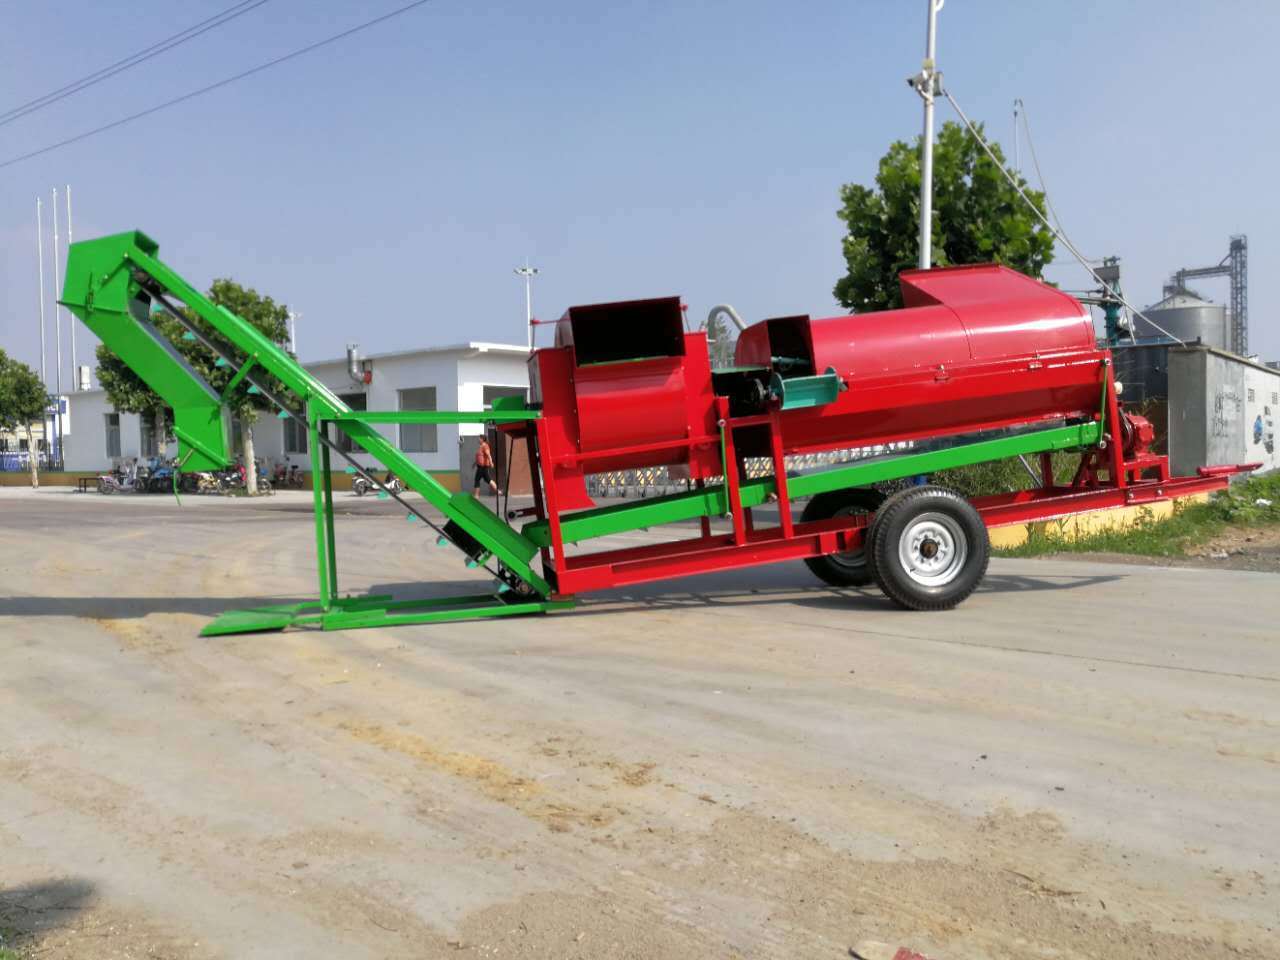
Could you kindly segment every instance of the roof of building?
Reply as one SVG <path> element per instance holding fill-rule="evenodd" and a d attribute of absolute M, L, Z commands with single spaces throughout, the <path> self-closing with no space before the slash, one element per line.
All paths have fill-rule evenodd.
<path fill-rule="evenodd" d="M 381 353 L 362 355 L 361 360 L 372 360 L 398 358 L 417 355 L 435 355 L 455 353 L 495 353 L 516 356 L 527 356 L 529 352 L 527 346 L 490 342 L 474 342 L 474 341 L 436 347 L 419 348 Z M 345 357 L 303 362 L 304 367 L 309 367 L 333 364 L 343 364 L 347 362 Z"/>

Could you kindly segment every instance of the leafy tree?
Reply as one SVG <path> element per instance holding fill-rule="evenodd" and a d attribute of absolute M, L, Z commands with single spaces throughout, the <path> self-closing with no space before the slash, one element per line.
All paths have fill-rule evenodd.
<path fill-rule="evenodd" d="M 932 246 L 934 266 L 997 262 L 1037 278 L 1053 256 L 1053 235 L 1034 215 L 975 139 L 961 126 L 951 121 L 942 126 L 934 151 Z M 874 188 L 848 183 L 841 188 L 842 206 L 838 214 L 848 231 L 841 244 L 848 271 L 835 285 L 834 296 L 844 306 L 860 312 L 902 307 L 898 273 L 917 267 L 919 250 L 920 137 L 913 146 L 901 141 L 894 142 L 879 163 Z M 1029 189 L 1019 181 L 1041 214 L 1045 208 L 1043 194 Z M 999 146 L 992 144 L 993 153 L 1004 163 Z"/>
<path fill-rule="evenodd" d="M 732 366 L 734 362 L 736 340 L 735 336 L 736 328 L 731 328 L 722 315 L 718 314 L 709 319 L 705 328 L 708 340 L 708 346 L 712 367 L 716 369 Z"/>
<path fill-rule="evenodd" d="M 48 393 L 37 374 L 27 365 L 10 357 L 0 348 L 0 428 L 14 432 L 21 426 L 27 434 L 31 483 L 33 488 L 39 487 L 38 464 L 38 455 L 32 432 L 31 425 L 38 420 L 43 420 L 48 402 Z"/>
<path fill-rule="evenodd" d="M 142 380 L 103 344 L 97 350 L 99 379 L 112 403 L 118 409 L 156 417 L 157 436 L 166 436 L 172 422 L 172 412 Z M 224 277 L 214 281 L 207 294 L 212 303 L 225 307 L 251 324 L 275 343 L 283 343 L 287 338 L 288 307 Z M 201 342 L 182 339 L 183 326 L 167 315 L 156 313 L 150 319 L 215 391 L 223 393 L 237 371 L 230 365 L 218 366 L 218 356 Z M 242 380 L 227 400 L 228 408 L 241 425 L 242 455 L 246 470 L 247 491 L 251 496 L 258 492 L 252 428 L 260 412 L 270 408 L 270 404 L 262 394 L 252 392 L 248 380 Z M 219 335 L 192 312 L 184 311 L 186 320 L 213 342 L 221 342 Z M 274 392 L 280 388 L 278 384 L 267 381 L 265 374 L 259 367 L 253 376 Z"/>

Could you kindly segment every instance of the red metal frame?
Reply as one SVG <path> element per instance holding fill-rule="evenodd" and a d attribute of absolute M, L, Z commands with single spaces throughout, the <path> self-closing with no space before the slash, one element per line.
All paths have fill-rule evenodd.
<path fill-rule="evenodd" d="M 768 421 L 777 479 L 778 525 L 759 529 L 742 505 L 732 442 L 734 420 L 726 418 L 725 429 L 731 532 L 713 533 L 709 519 L 703 517 L 698 536 L 653 544 L 567 555 L 553 490 L 534 472 L 535 505 L 539 516 L 549 518 L 551 546 L 543 550 L 544 575 L 556 586 L 558 596 L 788 560 L 798 560 L 860 547 L 867 518 L 861 516 L 795 523 L 787 486 L 779 431 Z M 1028 490 L 975 498 L 971 502 L 989 527 L 1049 520 L 1091 511 L 1159 502 L 1226 488 L 1231 474 L 1256 468 L 1256 464 L 1204 468 L 1194 477 L 1169 478 L 1166 458 L 1143 454 L 1133 462 L 1125 459 L 1119 443 L 1108 443 L 1106 448 L 1082 452 L 1080 468 L 1070 486 L 1054 484 L 1048 455 L 1042 456 L 1043 485 Z M 530 443 L 535 450 L 546 430 L 545 421 L 536 421 L 537 433 L 529 431 Z M 1106 415 L 1113 425 L 1122 414 L 1112 398 Z M 1139 479 L 1137 475 L 1153 468 L 1160 474 L 1156 479 Z M 1104 470 L 1112 475 L 1104 480 L 1099 474 Z"/>
<path fill-rule="evenodd" d="M 802 355 L 789 360 L 833 371 L 843 387 L 839 395 L 815 407 L 784 409 L 776 404 L 734 417 L 732 399 L 714 391 L 703 333 L 684 333 L 672 314 L 672 299 L 573 308 L 557 326 L 557 346 L 536 351 L 530 359 L 535 401 L 543 405 L 541 419 L 500 428 L 528 441 L 536 517 L 547 520 L 549 545 L 542 550 L 543 574 L 560 596 L 636 583 L 822 555 L 860 547 L 866 519 L 856 516 L 801 523 L 795 518 L 784 466 L 787 455 L 1083 419 L 1102 422 L 1102 443 L 1084 452 L 1070 485 L 1055 484 L 1050 454 L 1040 454 L 1041 486 L 1028 491 L 976 498 L 972 503 L 989 527 L 1054 519 L 1088 511 L 1149 503 L 1225 488 L 1229 475 L 1251 466 L 1205 468 L 1195 477 L 1170 478 L 1167 459 L 1148 452 L 1149 424 L 1120 410 L 1110 352 L 1097 349 L 1088 315 L 1074 299 L 1002 267 L 937 270 L 903 276 L 905 310 L 812 322 L 806 317 L 787 317 L 748 328 L 739 343 L 738 361 L 773 365 L 775 350 Z M 730 532 L 714 533 L 711 517 L 700 518 L 698 536 L 629 548 L 566 553 L 561 515 L 589 504 L 583 480 L 586 472 L 678 463 L 698 488 L 723 474 Z M 742 502 L 743 458 L 764 456 L 773 460 L 778 525 L 761 528 Z M 657 334 L 638 335 L 647 350 L 626 357 L 627 323 L 640 323 L 652 316 Z"/>

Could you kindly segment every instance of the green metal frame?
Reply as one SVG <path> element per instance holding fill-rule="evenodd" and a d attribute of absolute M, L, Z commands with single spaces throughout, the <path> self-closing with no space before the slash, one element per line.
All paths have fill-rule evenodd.
<path fill-rule="evenodd" d="M 473 497 L 449 490 L 375 429 L 374 423 L 476 423 L 519 422 L 537 418 L 537 411 L 506 408 L 481 412 L 451 411 L 383 413 L 353 411 L 291 356 L 245 320 L 209 300 L 157 257 L 159 245 L 140 231 L 132 231 L 73 244 L 69 250 L 62 302 L 174 409 L 180 461 L 188 471 L 218 469 L 231 463 L 229 417 L 224 401 L 183 358 L 149 320 L 157 304 L 237 370 L 233 383 L 245 381 L 307 427 L 310 442 L 319 590 L 319 604 L 229 613 L 208 626 L 206 635 L 306 624 L 361 626 L 540 612 L 564 608 L 565 601 L 550 601 L 551 586 L 529 565 L 540 549 Z M 524 583 L 529 600 L 507 602 L 514 595 L 506 584 L 482 603 L 474 597 L 368 605 L 368 599 L 339 598 L 333 511 L 329 425 L 341 431 L 480 546 L 471 550 L 473 566 L 494 558 L 501 572 Z M 194 326 L 167 298 L 175 298 L 199 319 Z M 411 513 L 434 528 L 435 524 L 411 504 L 401 501 Z M 256 369 L 268 376 L 255 379 Z"/>
<path fill-rule="evenodd" d="M 846 488 L 862 486 L 1009 457 L 1096 445 L 1102 434 L 1102 423 L 1095 421 L 879 460 L 855 463 L 786 479 L 789 497 L 798 498 Z M 724 484 L 672 495 L 582 511 L 560 518 L 561 537 L 568 543 L 664 524 L 729 513 L 728 489 Z M 773 477 L 743 482 L 738 490 L 743 508 L 762 506 L 777 491 Z M 541 519 L 524 525 L 521 532 L 526 538 L 542 547 L 550 543 L 549 523 Z"/>

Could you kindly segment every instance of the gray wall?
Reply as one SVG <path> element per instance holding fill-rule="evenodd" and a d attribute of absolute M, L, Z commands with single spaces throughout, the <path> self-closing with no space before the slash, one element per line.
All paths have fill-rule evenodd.
<path fill-rule="evenodd" d="M 1280 418 L 1280 373 L 1211 348 L 1195 346 L 1169 349 L 1168 360 L 1169 390 L 1169 462 L 1174 475 L 1193 475 L 1199 466 L 1253 462 L 1262 463 L 1259 472 L 1280 468 L 1280 456 L 1275 437 L 1275 421 Z"/>

